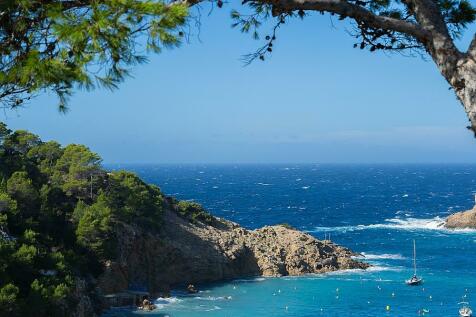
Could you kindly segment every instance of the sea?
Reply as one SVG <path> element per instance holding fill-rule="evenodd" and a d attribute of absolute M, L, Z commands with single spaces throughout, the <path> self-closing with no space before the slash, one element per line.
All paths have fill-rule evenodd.
<path fill-rule="evenodd" d="M 144 312 L 131 309 L 113 309 L 103 315 L 125 317 L 141 315 L 180 317 L 226 317 L 257 316 L 270 317 L 353 316 L 357 317 L 384 316 L 458 316 L 459 303 L 463 301 L 476 304 L 476 230 L 447 230 L 441 226 L 445 217 L 454 212 L 473 208 L 476 189 L 476 165 L 328 165 L 324 164 L 250 165 L 116 165 L 107 168 L 133 170 L 146 181 L 158 185 L 165 193 L 183 200 L 192 200 L 200 203 L 214 215 L 234 221 L 249 229 L 270 225 L 287 223 L 322 240 L 326 237 L 361 254 L 360 258 L 373 266 L 367 270 L 348 270 L 321 275 L 269 278 L 258 277 L 198 285 L 199 293 L 190 295 L 180 288 L 172 291 L 172 297 L 153 299 L 159 310 L 152 312 Z M 425 280 L 421 286 L 407 286 L 404 281 L 413 275 L 413 240 L 416 240 L 416 259 L 418 274 Z"/>

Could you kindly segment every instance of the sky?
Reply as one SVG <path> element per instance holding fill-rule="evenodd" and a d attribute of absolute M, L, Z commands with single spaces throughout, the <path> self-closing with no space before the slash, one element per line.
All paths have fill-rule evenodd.
<path fill-rule="evenodd" d="M 25 108 L 4 113 L 2 119 L 13 129 L 26 129 L 38 135 L 44 140 L 56 140 L 65 145 L 71 143 L 85 144 L 101 155 L 107 163 L 476 163 L 476 141 L 466 129 L 467 120 L 462 107 L 430 59 L 354 49 L 349 25 L 329 16 L 312 15 L 302 20 L 293 20 L 279 30 L 272 56 L 264 62 L 258 61 L 244 67 L 241 56 L 254 51 L 263 43 L 230 27 L 229 6 L 209 13 L 206 8 L 201 11 L 201 29 L 193 28 L 189 42 L 179 47 L 150 57 L 150 63 L 133 68 L 133 78 L 129 78 L 115 91 L 100 90 L 76 93 L 71 99 L 69 112 L 63 115 L 57 111 L 57 101 L 53 96 L 45 95 L 35 99 Z M 472 27 L 458 44 L 465 49 L 476 28 Z"/>

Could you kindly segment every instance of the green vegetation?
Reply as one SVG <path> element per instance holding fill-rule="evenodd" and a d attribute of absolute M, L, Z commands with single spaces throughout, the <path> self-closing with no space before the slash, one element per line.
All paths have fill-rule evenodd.
<path fill-rule="evenodd" d="M 180 201 L 176 204 L 179 215 L 189 220 L 193 223 L 202 222 L 209 225 L 216 225 L 217 219 L 210 214 L 199 204 L 194 202 L 186 201 Z"/>
<path fill-rule="evenodd" d="M 188 14 L 187 5 L 179 3 L 168 5 L 166 1 L 146 0 L 79 0 L 75 1 L 53 0 L 7 0 L 0 2 L 0 102 L 7 107 L 18 107 L 42 90 L 50 90 L 59 97 L 60 109 L 65 110 L 67 98 L 75 88 L 89 89 L 99 86 L 113 89 L 129 74 L 128 67 L 147 61 L 145 54 L 149 51 L 158 52 L 164 47 L 179 46 L 183 33 L 180 29 L 185 25 Z"/>
<path fill-rule="evenodd" d="M 42 142 L 37 136 L 25 131 L 11 131 L 0 122 L 0 316 L 68 316 L 69 311 L 76 303 L 73 293 L 77 278 L 100 275 L 103 261 L 114 259 L 116 249 L 115 226 L 122 224 L 132 225 L 153 232 L 161 229 L 163 212 L 167 205 L 177 205 L 173 208 L 182 216 L 195 222 L 213 223 L 214 218 L 196 203 L 180 202 L 173 199 L 166 200 L 158 187 L 146 184 L 134 174 L 123 171 L 108 173 L 100 167 L 100 157 L 83 145 L 70 145 L 63 148 L 56 142 Z"/>

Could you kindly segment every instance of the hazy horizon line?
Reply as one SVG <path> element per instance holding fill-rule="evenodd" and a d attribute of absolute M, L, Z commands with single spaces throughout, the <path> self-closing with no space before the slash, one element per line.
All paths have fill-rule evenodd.
<path fill-rule="evenodd" d="M 475 165 L 476 167 L 476 162 L 125 162 L 103 162 L 102 165 Z"/>

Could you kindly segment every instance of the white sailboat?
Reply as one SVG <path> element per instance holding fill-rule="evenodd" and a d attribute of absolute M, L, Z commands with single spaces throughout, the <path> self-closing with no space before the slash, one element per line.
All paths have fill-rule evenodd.
<path fill-rule="evenodd" d="M 470 307 L 468 302 L 460 302 L 459 304 L 463 306 L 459 309 L 459 315 L 462 317 L 471 317 L 472 315 L 472 311 Z"/>
<path fill-rule="evenodd" d="M 406 284 L 412 286 L 420 285 L 423 281 L 422 278 L 421 278 L 417 276 L 416 263 L 416 243 L 414 239 L 413 242 L 413 247 L 414 245 L 413 252 L 413 259 L 414 273 L 412 277 L 410 279 L 406 280 Z"/>

